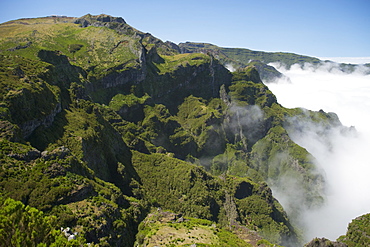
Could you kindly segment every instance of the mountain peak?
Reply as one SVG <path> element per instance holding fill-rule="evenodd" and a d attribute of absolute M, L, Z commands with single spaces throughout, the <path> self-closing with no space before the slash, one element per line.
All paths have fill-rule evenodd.
<path fill-rule="evenodd" d="M 96 15 L 87 14 L 79 18 L 75 21 L 76 24 L 80 24 L 84 27 L 91 26 L 91 25 L 96 26 L 101 26 L 105 24 L 103 23 L 113 23 L 113 22 L 117 23 L 126 24 L 125 20 L 121 17 L 115 17 L 108 15 L 104 14 Z"/>

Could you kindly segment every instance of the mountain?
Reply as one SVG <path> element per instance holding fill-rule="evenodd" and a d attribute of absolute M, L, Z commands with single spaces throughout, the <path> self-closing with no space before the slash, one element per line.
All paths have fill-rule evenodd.
<path fill-rule="evenodd" d="M 1 162 L 0 189 L 0 241 L 3 246 L 21 245 L 32 246 L 42 243 L 46 246 L 80 246 L 89 243 L 98 246 L 152 246 L 160 244 L 191 246 L 271 246 L 275 244 L 294 246 L 302 245 L 303 237 L 298 219 L 303 208 L 319 207 L 325 200 L 325 178 L 316 171 L 313 156 L 290 139 L 289 131 L 300 128 L 296 121 L 313 121 L 322 123 L 324 130 L 339 126 L 345 130 L 334 113 L 316 112 L 300 109 L 288 109 L 283 107 L 261 79 L 255 66 L 247 66 L 231 72 L 223 66 L 223 58 L 211 52 L 185 52 L 185 46 L 161 41 L 150 34 L 141 32 L 130 26 L 123 19 L 106 15 L 87 15 L 80 18 L 54 16 L 42 18 L 14 20 L 0 25 L 0 126 Z M 289 215 L 273 196 L 270 186 L 277 186 L 283 191 L 289 189 L 283 181 L 295 177 L 297 189 L 303 192 L 302 203 L 296 204 L 293 199 L 289 205 Z"/>
<path fill-rule="evenodd" d="M 247 49 L 237 48 L 225 48 L 216 46 L 216 45 L 204 43 L 196 43 L 188 42 L 179 44 L 179 50 L 184 53 L 195 52 L 203 52 L 211 54 L 221 61 L 225 65 L 235 70 L 239 68 L 250 66 L 255 66 L 264 82 L 271 82 L 285 76 L 272 66 L 268 64 L 273 63 L 278 63 L 285 66 L 286 68 L 290 68 L 294 64 L 301 64 L 308 63 L 316 65 L 320 63 L 319 59 L 307 56 L 300 55 L 292 53 L 276 52 L 271 52 L 255 51 Z"/>
<path fill-rule="evenodd" d="M 292 65 L 304 66 L 306 63 L 315 68 L 325 64 L 327 68 L 330 68 L 342 71 L 346 73 L 351 73 L 355 71 L 357 66 L 356 64 L 336 63 L 328 60 L 324 61 L 314 57 L 306 56 L 292 53 L 282 52 L 271 52 L 257 51 L 241 48 L 226 48 L 207 43 L 198 43 L 188 42 L 184 43 L 181 43 L 176 47 L 174 43 L 173 47 L 181 53 L 188 53 L 199 52 L 212 54 L 215 57 L 226 67 L 233 71 L 243 67 L 252 66 L 256 67 L 259 73 L 261 78 L 265 83 L 269 83 L 281 78 L 289 79 L 275 68 L 276 66 L 282 66 L 286 69 L 290 69 Z M 363 66 L 369 67 L 370 63 Z M 366 74 L 370 74 L 369 70 L 367 70 Z"/>

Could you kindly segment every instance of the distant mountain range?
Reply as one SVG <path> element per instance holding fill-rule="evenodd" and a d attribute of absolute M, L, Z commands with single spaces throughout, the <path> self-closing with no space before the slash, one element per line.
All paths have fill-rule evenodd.
<path fill-rule="evenodd" d="M 237 48 L 223 48 L 212 44 L 187 42 L 185 43 L 180 43 L 176 49 L 182 53 L 204 52 L 209 53 L 216 57 L 223 65 L 234 70 L 248 66 L 255 66 L 259 73 L 263 81 L 267 83 L 272 82 L 284 76 L 275 68 L 275 64 L 282 66 L 286 69 L 290 69 L 292 65 L 297 64 L 302 66 L 306 63 L 315 66 L 319 66 L 325 63 L 335 64 L 337 63 L 329 60 L 321 60 L 318 58 L 283 52 L 271 52 L 255 51 L 247 49 Z M 335 67 L 347 73 L 352 73 L 358 65 L 356 64 L 340 63 Z M 363 65 L 370 68 L 370 62 Z M 370 70 L 366 73 L 369 74 Z"/>

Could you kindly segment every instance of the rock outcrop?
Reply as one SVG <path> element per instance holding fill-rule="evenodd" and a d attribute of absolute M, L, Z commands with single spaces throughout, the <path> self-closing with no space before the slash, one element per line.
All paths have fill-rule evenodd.
<path fill-rule="evenodd" d="M 79 24 L 83 27 L 93 26 L 97 27 L 101 27 L 108 26 L 112 23 L 126 24 L 125 20 L 123 18 L 119 17 L 111 17 L 113 16 L 103 14 L 95 16 L 89 14 L 75 20 L 74 22 L 77 24 Z"/>

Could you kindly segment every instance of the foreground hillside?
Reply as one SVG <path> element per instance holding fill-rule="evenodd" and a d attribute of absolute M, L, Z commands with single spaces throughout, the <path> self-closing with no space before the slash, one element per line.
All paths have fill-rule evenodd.
<path fill-rule="evenodd" d="M 336 114 L 284 108 L 261 80 L 255 67 L 249 66 L 231 73 L 210 53 L 179 53 L 179 47 L 132 28 L 123 19 L 104 15 L 96 16 L 87 15 L 80 18 L 41 18 L 12 21 L 0 25 L 0 127 L 1 162 L 0 179 L 0 241 L 3 246 L 21 245 L 33 246 L 41 242 L 48 246 L 79 246 L 89 243 L 98 246 L 182 246 L 267 246 L 274 244 L 289 246 L 302 246 L 303 234 L 299 220 L 301 209 L 320 206 L 325 200 L 325 179 L 316 171 L 313 159 L 308 152 L 290 139 L 289 131 L 299 127 L 294 121 L 313 121 L 322 123 L 324 129 L 341 126 Z M 289 191 L 285 180 L 295 177 L 297 189 L 303 192 L 302 202 L 298 204 L 292 199 L 289 205 L 289 216 L 272 194 L 270 186 L 278 187 L 282 191 Z"/>

